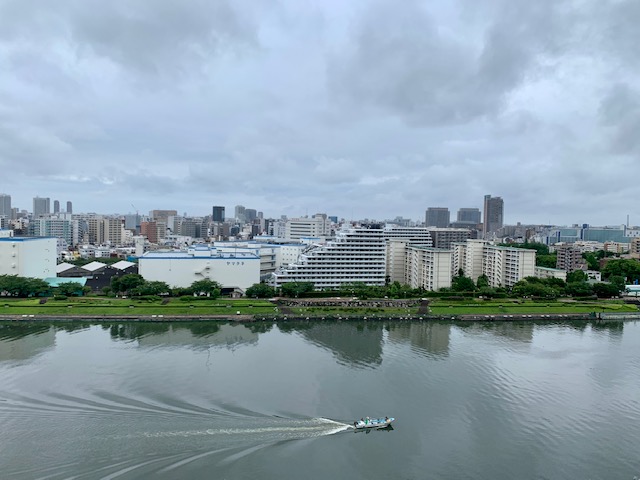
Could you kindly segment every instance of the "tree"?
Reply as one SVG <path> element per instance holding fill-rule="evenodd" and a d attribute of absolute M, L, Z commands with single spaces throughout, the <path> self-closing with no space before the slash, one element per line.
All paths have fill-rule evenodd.
<path fill-rule="evenodd" d="M 220 297 L 221 293 L 221 286 L 218 282 L 208 279 L 204 279 L 193 282 L 189 288 L 192 294 L 199 296 L 204 295 L 214 298 Z"/>
<path fill-rule="evenodd" d="M 451 289 L 456 292 L 473 292 L 476 288 L 475 284 L 471 278 L 464 276 L 457 276 L 452 279 Z"/>
<path fill-rule="evenodd" d="M 170 293 L 171 289 L 165 282 L 157 281 L 150 281 L 142 284 L 138 286 L 131 290 L 131 294 L 135 296 L 146 296 L 161 295 Z"/>
<path fill-rule="evenodd" d="M 50 294 L 51 288 L 44 280 L 27 277 L 21 277 L 14 275 L 0 275 L 0 293 L 10 296 L 18 297 L 41 296 Z"/>
<path fill-rule="evenodd" d="M 479 276 L 477 280 L 476 285 L 478 289 L 481 289 L 489 287 L 489 281 L 488 277 L 484 274 L 483 274 Z"/>
<path fill-rule="evenodd" d="M 312 292 L 314 289 L 314 284 L 310 282 L 292 282 L 288 283 L 284 283 L 281 288 L 282 295 L 284 296 L 297 298 L 302 297 L 306 294 Z"/>
<path fill-rule="evenodd" d="M 275 296 L 275 289 L 272 287 L 264 283 L 257 283 L 248 288 L 245 293 L 247 297 L 252 298 L 270 298 Z"/>
<path fill-rule="evenodd" d="M 566 282 L 568 283 L 581 282 L 585 282 L 589 279 L 587 275 L 584 271 L 580 270 L 576 270 L 571 272 L 567 273 L 567 278 Z"/>
<path fill-rule="evenodd" d="M 111 282 L 111 286 L 114 292 L 119 293 L 127 293 L 138 287 L 146 282 L 142 276 L 138 274 L 129 274 L 119 277 L 112 277 Z"/>
<path fill-rule="evenodd" d="M 590 284 L 585 281 L 575 281 L 573 282 L 568 282 L 566 288 L 566 293 L 571 296 L 580 297 L 589 296 L 593 294 L 593 288 Z"/>
<path fill-rule="evenodd" d="M 640 262 L 629 259 L 617 259 L 608 261 L 602 270 L 603 277 L 608 278 L 611 276 L 620 276 L 624 277 L 626 282 L 630 283 L 640 279 Z"/>
<path fill-rule="evenodd" d="M 536 254 L 536 266 L 548 268 L 556 268 L 557 262 L 557 254 Z"/>
<path fill-rule="evenodd" d="M 614 297 L 620 295 L 621 291 L 622 291 L 618 285 L 611 283 L 607 283 L 601 282 L 593 284 L 593 292 L 600 298 L 605 298 Z"/>
<path fill-rule="evenodd" d="M 55 293 L 59 295 L 66 296 L 79 296 L 84 293 L 83 286 L 78 282 L 73 282 L 71 281 L 69 282 L 60 283 L 55 289 Z"/>

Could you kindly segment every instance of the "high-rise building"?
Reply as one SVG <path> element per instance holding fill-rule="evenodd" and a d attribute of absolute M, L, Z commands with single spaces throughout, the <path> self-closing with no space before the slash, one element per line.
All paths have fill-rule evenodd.
<path fill-rule="evenodd" d="M 225 220 L 225 207 L 223 206 L 213 206 L 212 209 L 212 221 L 215 222 L 224 222 Z"/>
<path fill-rule="evenodd" d="M 156 222 L 152 221 L 147 222 L 141 222 L 140 228 L 141 232 L 141 235 L 146 236 L 149 242 L 150 243 L 154 244 L 158 243 L 158 228 Z"/>
<path fill-rule="evenodd" d="M 54 208 L 53 213 L 60 213 L 60 204 L 59 200 L 54 200 Z"/>
<path fill-rule="evenodd" d="M 244 222 L 245 220 L 245 207 L 241 205 L 237 205 L 236 204 L 234 214 L 235 212 L 235 219 L 239 221 L 240 222 Z"/>
<path fill-rule="evenodd" d="M 72 204 L 72 202 L 71 201 L 67 201 L 66 204 L 66 213 L 73 213 Z"/>
<path fill-rule="evenodd" d="M 13 215 L 12 214 L 11 200 L 11 196 L 7 194 L 0 194 L 0 216 L 4 216 L 8 219 L 12 219 Z"/>
<path fill-rule="evenodd" d="M 501 228 L 503 227 L 503 210 L 504 206 L 502 197 L 493 197 L 490 195 L 485 195 L 484 202 L 483 236 L 486 238 L 490 236 Z"/>
<path fill-rule="evenodd" d="M 39 216 L 46 215 L 50 213 L 50 198 L 35 197 L 33 200 L 33 217 L 38 218 Z"/>
<path fill-rule="evenodd" d="M 450 213 L 448 208 L 442 207 L 430 207 L 426 210 L 425 221 L 425 226 L 430 227 L 428 226 L 436 227 L 445 228 L 449 226 L 450 222 Z"/>
<path fill-rule="evenodd" d="M 457 213 L 457 222 L 461 222 L 477 225 L 481 223 L 481 214 L 479 208 L 460 208 Z"/>
<path fill-rule="evenodd" d="M 254 209 L 245 208 L 245 218 L 246 222 L 253 222 L 257 217 L 257 211 Z"/>

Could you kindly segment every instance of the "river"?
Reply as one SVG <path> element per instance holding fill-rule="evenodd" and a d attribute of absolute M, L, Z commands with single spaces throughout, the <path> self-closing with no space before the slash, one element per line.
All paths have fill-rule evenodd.
<path fill-rule="evenodd" d="M 40 323 L 0 322 L 0 477 L 4 479 L 370 479 L 632 479 L 640 474 L 640 322 L 511 323 L 343 322 L 250 323 Z M 355 433 L 351 422 L 364 416 L 395 416 L 394 429 Z"/>

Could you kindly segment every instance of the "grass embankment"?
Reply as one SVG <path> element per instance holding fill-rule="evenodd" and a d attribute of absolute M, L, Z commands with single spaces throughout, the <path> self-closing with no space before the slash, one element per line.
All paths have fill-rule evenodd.
<path fill-rule="evenodd" d="M 173 317 L 186 316 L 222 316 L 233 317 L 239 315 L 272 317 L 276 316 L 313 317 L 421 317 L 425 315 L 457 316 L 462 315 L 544 315 L 573 314 L 638 312 L 637 307 L 618 300 L 561 301 L 541 302 L 510 299 L 492 300 L 432 300 L 427 313 L 417 306 L 408 308 L 392 307 L 351 307 L 329 306 L 289 307 L 279 308 L 267 300 L 245 299 L 194 299 L 190 298 L 186 301 L 176 298 L 160 300 L 110 298 L 100 297 L 82 297 L 63 300 L 47 299 L 42 305 L 40 299 L 0 299 L 0 315 L 29 315 L 45 317 L 85 317 L 134 316 L 138 317 L 153 316 Z"/>
<path fill-rule="evenodd" d="M 71 316 L 83 317 L 96 316 L 145 316 L 150 315 L 179 316 L 194 316 L 223 315 L 234 316 L 238 314 L 243 315 L 264 315 L 277 313 L 273 304 L 265 300 L 233 299 L 220 299 L 214 300 L 196 299 L 186 302 L 176 298 L 164 300 L 145 300 L 90 297 L 61 300 L 48 299 L 46 303 L 40 304 L 40 299 L 0 299 L 0 315 Z"/>
<path fill-rule="evenodd" d="M 541 302 L 503 299 L 499 301 L 492 301 L 472 300 L 456 302 L 436 300 L 430 304 L 430 314 L 435 315 L 538 315 L 563 314 L 581 314 L 609 312 L 611 313 L 638 312 L 637 307 L 618 300 L 582 301 L 563 301 Z"/>

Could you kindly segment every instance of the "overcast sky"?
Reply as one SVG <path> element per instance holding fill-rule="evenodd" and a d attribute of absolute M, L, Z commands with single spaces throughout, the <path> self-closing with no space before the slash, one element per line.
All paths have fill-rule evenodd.
<path fill-rule="evenodd" d="M 605 224 L 639 223 L 640 155 L 640 0 L 431 0 L 427 1 L 259 0 L 0 0 L 0 192 L 12 194 L 13 205 L 30 211 L 34 195 L 73 202 L 75 212 L 128 213 L 170 208 L 193 215 L 211 214 L 211 205 L 224 205 L 231 214 L 236 203 L 263 211 L 268 216 L 326 213 L 348 218 L 423 218 L 427 206 L 446 206 L 454 213 L 461 207 L 481 207 L 484 194 L 504 197 L 506 223 Z"/>

